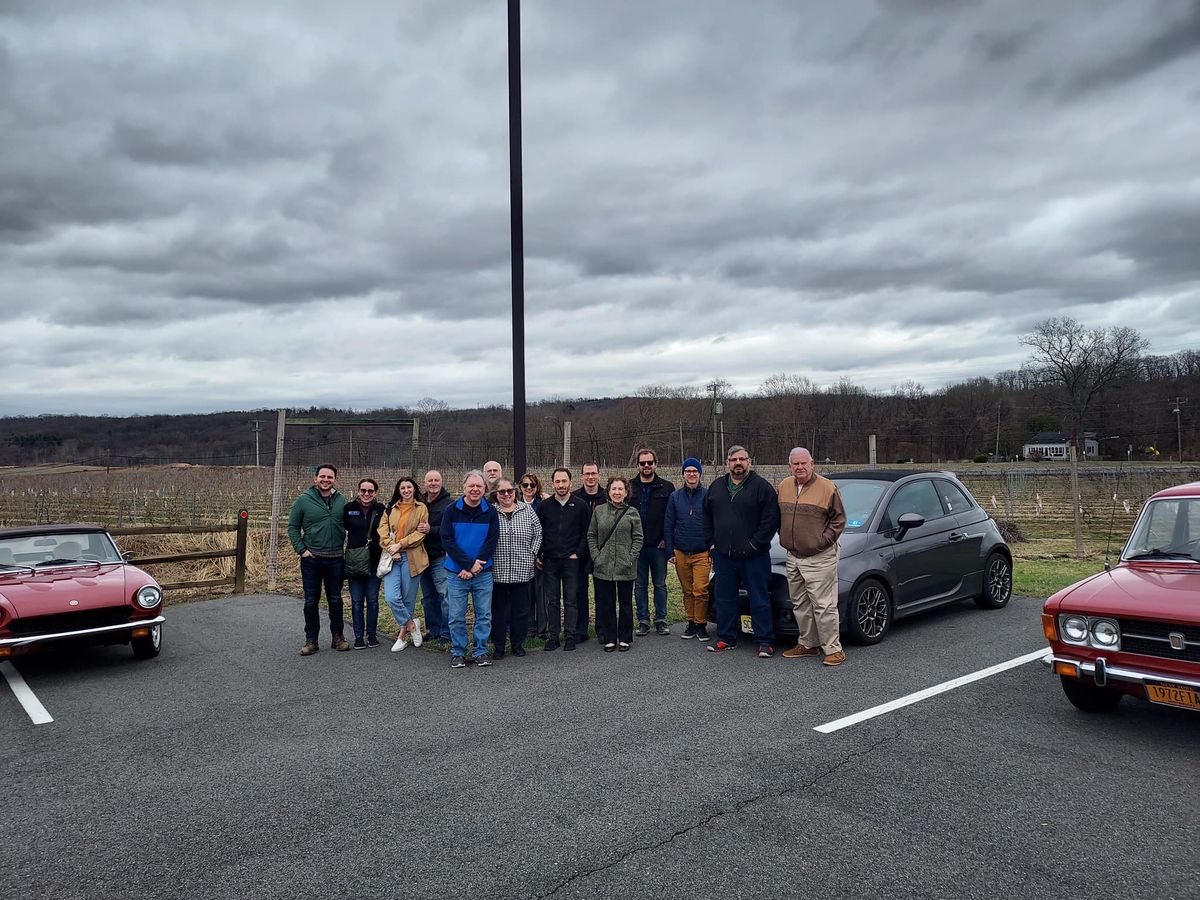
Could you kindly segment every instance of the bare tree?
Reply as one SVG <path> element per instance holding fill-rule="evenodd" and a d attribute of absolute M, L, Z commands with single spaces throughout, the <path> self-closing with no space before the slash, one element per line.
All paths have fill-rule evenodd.
<path fill-rule="evenodd" d="M 1127 326 L 1117 326 L 1106 328 L 1086 328 L 1072 317 L 1051 317 L 1037 324 L 1033 332 L 1022 337 L 1020 341 L 1034 351 L 1028 367 L 1044 381 L 1055 384 L 1062 389 L 1073 430 L 1073 437 L 1077 450 L 1083 445 L 1083 429 L 1086 415 L 1099 394 L 1131 372 L 1148 342 L 1134 329 Z"/>

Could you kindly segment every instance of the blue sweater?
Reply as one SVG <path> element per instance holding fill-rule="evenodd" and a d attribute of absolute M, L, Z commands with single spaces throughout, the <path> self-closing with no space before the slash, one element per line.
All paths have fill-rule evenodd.
<path fill-rule="evenodd" d="M 498 516 L 494 508 L 483 499 L 477 508 L 466 504 L 463 497 L 445 509 L 442 517 L 440 535 L 443 547 L 446 552 L 444 567 L 448 572 L 456 575 L 464 569 L 469 570 L 477 559 L 485 561 L 484 570 L 490 570 L 499 534 Z"/>
<path fill-rule="evenodd" d="M 676 490 L 670 495 L 665 513 L 664 528 L 665 550 L 669 557 L 676 548 L 687 555 L 707 551 L 708 547 L 704 539 L 704 514 L 703 505 L 707 490 L 702 484 L 693 491 L 684 486 Z"/>

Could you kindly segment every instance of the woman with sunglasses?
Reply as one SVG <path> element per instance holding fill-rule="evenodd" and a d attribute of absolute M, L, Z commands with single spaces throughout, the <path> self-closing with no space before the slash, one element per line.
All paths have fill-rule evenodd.
<path fill-rule="evenodd" d="M 546 615 L 542 598 L 542 576 L 539 569 L 535 573 L 529 605 L 528 621 L 531 633 L 538 638 L 545 639 L 547 635 Z M 541 481 L 533 472 L 526 472 L 519 480 L 519 487 L 522 501 L 529 505 L 535 514 L 544 499 Z"/>
<path fill-rule="evenodd" d="M 420 621 L 414 615 L 419 577 L 429 565 L 428 555 L 423 545 L 426 536 L 417 526 L 428 522 L 428 508 L 416 498 L 419 496 L 415 480 L 407 476 L 399 479 L 378 527 L 378 532 L 382 548 L 392 559 L 391 569 L 383 577 L 384 598 L 396 621 L 399 630 L 397 638 L 391 649 L 394 653 L 403 650 L 410 639 L 418 648 L 422 642 Z"/>
<path fill-rule="evenodd" d="M 607 485 L 608 501 L 596 508 L 588 526 L 588 545 L 593 567 L 597 630 L 606 652 L 629 650 L 633 639 L 633 585 L 637 572 L 637 560 L 643 544 L 643 532 L 640 513 L 626 503 L 630 488 L 628 480 L 621 476 L 609 477 Z"/>
<path fill-rule="evenodd" d="M 378 484 L 372 477 L 359 480 L 356 502 L 347 502 L 344 512 L 344 523 L 346 530 L 345 574 L 349 588 L 354 636 L 353 649 L 362 649 L 380 646 L 377 638 L 378 604 L 381 582 L 377 569 L 382 552 L 377 529 L 386 508 L 377 500 Z"/>
<path fill-rule="evenodd" d="M 492 627 L 491 640 L 494 645 L 493 660 L 503 659 L 507 639 L 514 656 L 521 657 L 526 655 L 523 644 L 526 637 L 530 604 L 529 593 L 533 583 L 536 558 L 542 543 L 542 525 L 532 506 L 516 498 L 516 490 L 511 480 L 501 477 L 496 482 L 496 507 L 499 525 L 499 535 L 493 559 Z"/>

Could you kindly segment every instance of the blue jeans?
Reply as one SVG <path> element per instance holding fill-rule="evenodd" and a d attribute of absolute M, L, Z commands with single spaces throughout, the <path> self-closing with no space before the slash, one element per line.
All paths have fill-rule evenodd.
<path fill-rule="evenodd" d="M 426 619 L 425 625 L 431 636 L 443 640 L 450 640 L 448 607 L 446 588 L 447 572 L 444 566 L 445 556 L 430 560 L 430 566 L 420 575 L 420 584 L 422 603 Z"/>
<path fill-rule="evenodd" d="M 383 585 L 385 600 L 395 619 L 398 627 L 402 628 L 414 615 L 416 603 L 416 581 L 411 575 L 406 553 L 402 553 L 399 559 L 395 560 L 391 569 L 383 578 Z"/>
<path fill-rule="evenodd" d="M 635 597 L 638 622 L 650 623 L 648 603 L 648 584 L 652 575 L 654 603 L 654 622 L 667 622 L 667 599 L 666 580 L 667 558 L 665 550 L 654 546 L 641 548 L 637 562 L 637 576 L 635 584 Z"/>
<path fill-rule="evenodd" d="M 343 608 L 342 589 L 344 578 L 344 562 L 342 557 L 301 556 L 300 561 L 304 598 L 304 617 L 306 641 L 317 641 L 320 629 L 319 610 L 321 591 L 323 586 L 328 606 L 331 637 L 343 636 Z"/>
<path fill-rule="evenodd" d="M 479 658 L 487 655 L 487 644 L 491 631 L 491 604 L 493 585 L 493 576 L 491 570 L 486 570 L 467 580 L 462 579 L 455 573 L 447 572 L 447 597 L 449 609 L 449 625 L 453 656 L 466 657 L 468 646 L 466 626 L 466 614 L 469 594 L 473 603 L 474 615 L 474 657 Z"/>
<path fill-rule="evenodd" d="M 354 636 L 356 641 L 364 639 L 364 635 L 376 636 L 379 606 L 378 604 L 381 581 L 378 576 L 372 575 L 348 578 Z M 365 622 L 364 619 L 364 603 L 365 605 Z"/>
<path fill-rule="evenodd" d="M 712 553 L 718 639 L 730 644 L 736 644 L 740 635 L 740 617 L 739 585 L 744 583 L 747 593 L 756 643 L 774 644 L 773 616 L 769 594 L 769 582 L 771 569 L 770 554 L 765 552 L 748 559 L 734 559 L 718 553 Z"/>

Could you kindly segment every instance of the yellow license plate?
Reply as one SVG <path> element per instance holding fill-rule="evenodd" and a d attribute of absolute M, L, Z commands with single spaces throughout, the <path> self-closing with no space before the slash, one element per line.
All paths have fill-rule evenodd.
<path fill-rule="evenodd" d="M 1168 685 L 1146 684 L 1147 698 L 1153 702 L 1168 705 L 1200 710 L 1200 691 Z"/>
<path fill-rule="evenodd" d="M 742 632 L 750 634 L 754 633 L 752 618 L 750 615 L 741 615 L 740 620 L 741 628 Z"/>

